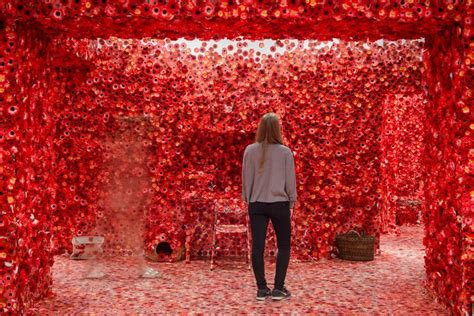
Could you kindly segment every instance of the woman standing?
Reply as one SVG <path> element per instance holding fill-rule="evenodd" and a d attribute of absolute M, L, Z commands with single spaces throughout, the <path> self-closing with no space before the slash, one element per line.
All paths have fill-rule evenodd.
<path fill-rule="evenodd" d="M 257 131 L 256 142 L 246 147 L 243 157 L 242 174 L 242 199 L 249 203 L 248 207 L 252 236 L 252 263 L 257 285 L 257 300 L 263 300 L 270 295 L 275 300 L 280 300 L 290 297 L 290 292 L 285 288 L 284 284 L 290 256 L 290 239 L 291 235 L 290 212 L 297 198 L 294 159 L 292 152 L 287 146 L 283 145 L 279 120 L 275 113 L 267 113 L 261 118 Z M 265 239 L 269 220 L 271 220 L 276 234 L 278 251 L 274 284 L 274 290 L 269 289 L 265 279 L 264 264 L 264 253 Z"/>

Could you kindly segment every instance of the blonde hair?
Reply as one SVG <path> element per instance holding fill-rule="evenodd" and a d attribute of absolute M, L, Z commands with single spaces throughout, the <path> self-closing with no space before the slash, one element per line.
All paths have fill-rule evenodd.
<path fill-rule="evenodd" d="M 272 113 L 266 113 L 261 119 L 259 123 L 256 135 L 256 142 L 261 143 L 263 151 L 262 154 L 259 167 L 259 171 L 263 170 L 266 155 L 268 144 L 283 144 L 280 125 L 278 117 L 276 114 L 271 112 Z"/>

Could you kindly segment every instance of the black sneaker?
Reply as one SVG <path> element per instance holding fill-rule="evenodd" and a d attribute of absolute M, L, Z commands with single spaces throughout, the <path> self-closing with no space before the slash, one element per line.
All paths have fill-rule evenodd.
<path fill-rule="evenodd" d="M 266 289 L 259 289 L 257 292 L 257 294 L 256 299 L 260 301 L 266 300 L 265 299 L 265 298 L 272 295 L 272 293 L 271 289 L 267 287 Z"/>
<path fill-rule="evenodd" d="M 290 297 L 291 295 L 289 291 L 285 288 L 281 289 L 275 289 L 273 290 L 271 295 L 273 300 L 282 300 Z"/>

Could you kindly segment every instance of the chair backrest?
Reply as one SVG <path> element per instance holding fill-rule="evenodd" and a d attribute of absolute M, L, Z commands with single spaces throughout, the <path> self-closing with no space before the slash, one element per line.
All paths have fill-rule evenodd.
<path fill-rule="evenodd" d="M 247 225 L 247 211 L 245 203 L 241 199 L 233 198 L 227 199 L 219 199 L 215 201 L 214 206 L 214 211 L 215 215 L 214 222 L 215 225 L 226 224 L 240 224 Z"/>

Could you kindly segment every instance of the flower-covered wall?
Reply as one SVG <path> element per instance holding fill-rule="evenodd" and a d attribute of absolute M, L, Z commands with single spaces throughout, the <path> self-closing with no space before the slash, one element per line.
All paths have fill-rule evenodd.
<path fill-rule="evenodd" d="M 315 172 L 300 179 L 301 202 L 295 222 L 295 251 L 304 257 L 320 257 L 330 254 L 330 241 L 336 232 L 357 224 L 378 235 L 381 222 L 375 201 L 383 198 L 383 191 L 378 191 L 380 147 L 376 135 L 380 135 L 381 109 L 385 89 L 422 89 L 428 98 L 425 126 L 426 150 L 423 161 L 425 173 L 424 211 L 427 284 L 455 314 L 470 312 L 473 289 L 472 156 L 472 93 L 474 48 L 473 3 L 468 1 L 454 2 L 376 1 L 372 2 L 280 1 L 271 2 L 249 1 L 120 1 L 107 3 L 87 1 L 60 2 L 5 0 L 0 6 L 2 21 L 1 83 L 2 105 L 2 184 L 1 259 L 3 269 L 0 305 L 3 311 L 18 311 L 34 300 L 46 295 L 49 289 L 51 258 L 50 247 L 57 251 L 70 247 L 65 242 L 70 236 L 65 226 L 86 232 L 92 227 L 101 203 L 96 203 L 102 168 L 95 164 L 106 152 L 96 140 L 114 128 L 115 114 L 135 115 L 142 109 L 153 115 L 153 132 L 149 136 L 151 149 L 158 153 L 153 173 L 155 192 L 166 198 L 151 198 L 156 211 L 184 209 L 170 198 L 190 190 L 176 191 L 185 174 L 197 180 L 193 187 L 205 197 L 219 194 L 224 197 L 238 190 L 238 163 L 229 164 L 223 157 L 239 156 L 246 143 L 251 140 L 257 118 L 269 109 L 278 110 L 283 119 L 287 141 L 294 151 L 298 173 L 311 168 Z M 153 73 L 154 65 L 147 64 L 153 53 L 143 51 L 143 45 L 132 48 L 141 52 L 124 59 L 119 46 L 99 50 L 79 45 L 78 63 L 73 52 L 66 54 L 62 46 L 66 38 L 110 38 L 190 38 L 213 39 L 243 36 L 249 39 L 288 38 L 325 40 L 335 37 L 348 41 L 359 40 L 426 38 L 423 71 L 418 85 L 411 82 L 414 71 L 394 64 L 388 66 L 386 76 L 371 78 L 374 57 L 361 47 L 350 48 L 344 42 L 339 48 L 344 57 L 339 60 L 331 50 L 312 71 L 303 63 L 290 66 L 290 61 L 307 60 L 289 53 L 278 58 L 246 63 L 244 54 L 214 54 L 210 47 L 203 49 L 202 57 L 193 59 L 179 47 L 167 49 L 152 57 L 162 62 L 159 75 Z M 161 222 L 151 215 L 146 240 L 151 246 L 153 237 L 176 219 L 166 218 Z M 243 107 L 242 96 L 263 94 L 266 102 L 253 109 Z M 207 237 L 201 227 L 195 254 L 203 253 Z M 190 165 L 180 165 L 181 150 L 176 147 L 183 147 L 192 157 Z M 193 84 L 194 75 L 207 71 L 203 86 Z M 180 137 L 165 132 L 180 125 Z M 180 56 L 180 60 L 166 64 L 166 57 Z M 347 87 L 337 95 L 334 83 Z M 317 96 L 312 85 L 317 85 L 323 95 Z M 269 72 L 259 73 L 262 61 Z M 11 105 L 19 106 L 17 112 L 10 114 Z M 197 165 L 205 171 L 194 175 Z M 167 109 L 156 113 L 157 104 Z M 96 174 L 97 184 L 87 178 Z M 182 92 L 169 96 L 179 86 Z M 175 228 L 173 239 L 181 238 Z M 205 61 L 217 63 L 216 69 Z M 221 92 L 207 96 L 206 91 Z M 204 107 L 210 99 L 213 107 Z M 125 59 L 131 63 L 123 69 Z M 170 68 L 180 69 L 175 75 Z"/>
<path fill-rule="evenodd" d="M 394 232 L 398 234 L 400 230 L 398 225 L 409 224 L 415 224 L 422 221 L 421 216 L 424 198 L 424 187 L 423 158 L 425 146 L 424 141 L 424 123 L 426 119 L 426 102 L 424 94 L 388 94 L 383 105 L 383 118 L 381 132 L 381 193 L 382 197 L 381 206 L 381 232 Z"/>
<path fill-rule="evenodd" d="M 56 226 L 64 235 L 64 239 L 58 241 L 62 248 L 70 248 L 71 237 L 77 234 L 87 234 L 98 214 L 102 214 L 110 206 L 103 203 L 101 197 L 108 152 L 101 139 L 122 124 L 116 117 L 144 115 L 150 119 L 149 127 L 138 138 L 149 147 L 146 172 L 152 173 L 153 192 L 148 207 L 147 249 L 153 250 L 157 243 L 156 237 L 162 234 L 176 236 L 166 239 L 176 245 L 186 223 L 182 215 L 186 202 L 183 198 L 190 173 L 210 167 L 209 172 L 198 177 L 197 193 L 211 202 L 221 196 L 238 196 L 240 192 L 241 157 L 245 146 L 253 141 L 257 122 L 264 112 L 274 111 L 280 114 L 287 143 L 295 153 L 301 202 L 296 215 L 294 241 L 295 254 L 300 258 L 325 257 L 332 251 L 335 234 L 356 227 L 365 229 L 368 233 L 378 235 L 380 190 L 379 157 L 381 114 L 386 92 L 421 93 L 421 42 L 370 43 L 356 42 L 332 44 L 318 42 L 276 41 L 268 51 L 282 50 L 273 54 L 263 54 L 248 47 L 248 41 L 239 41 L 219 51 L 204 41 L 194 54 L 183 44 L 167 41 L 111 40 L 71 42 L 72 54 L 83 54 L 94 66 L 86 78 L 57 105 L 57 139 L 59 197 Z M 209 208 L 200 211 L 193 254 L 210 255 L 213 211 Z M 163 232 L 162 222 L 169 223 Z"/>

